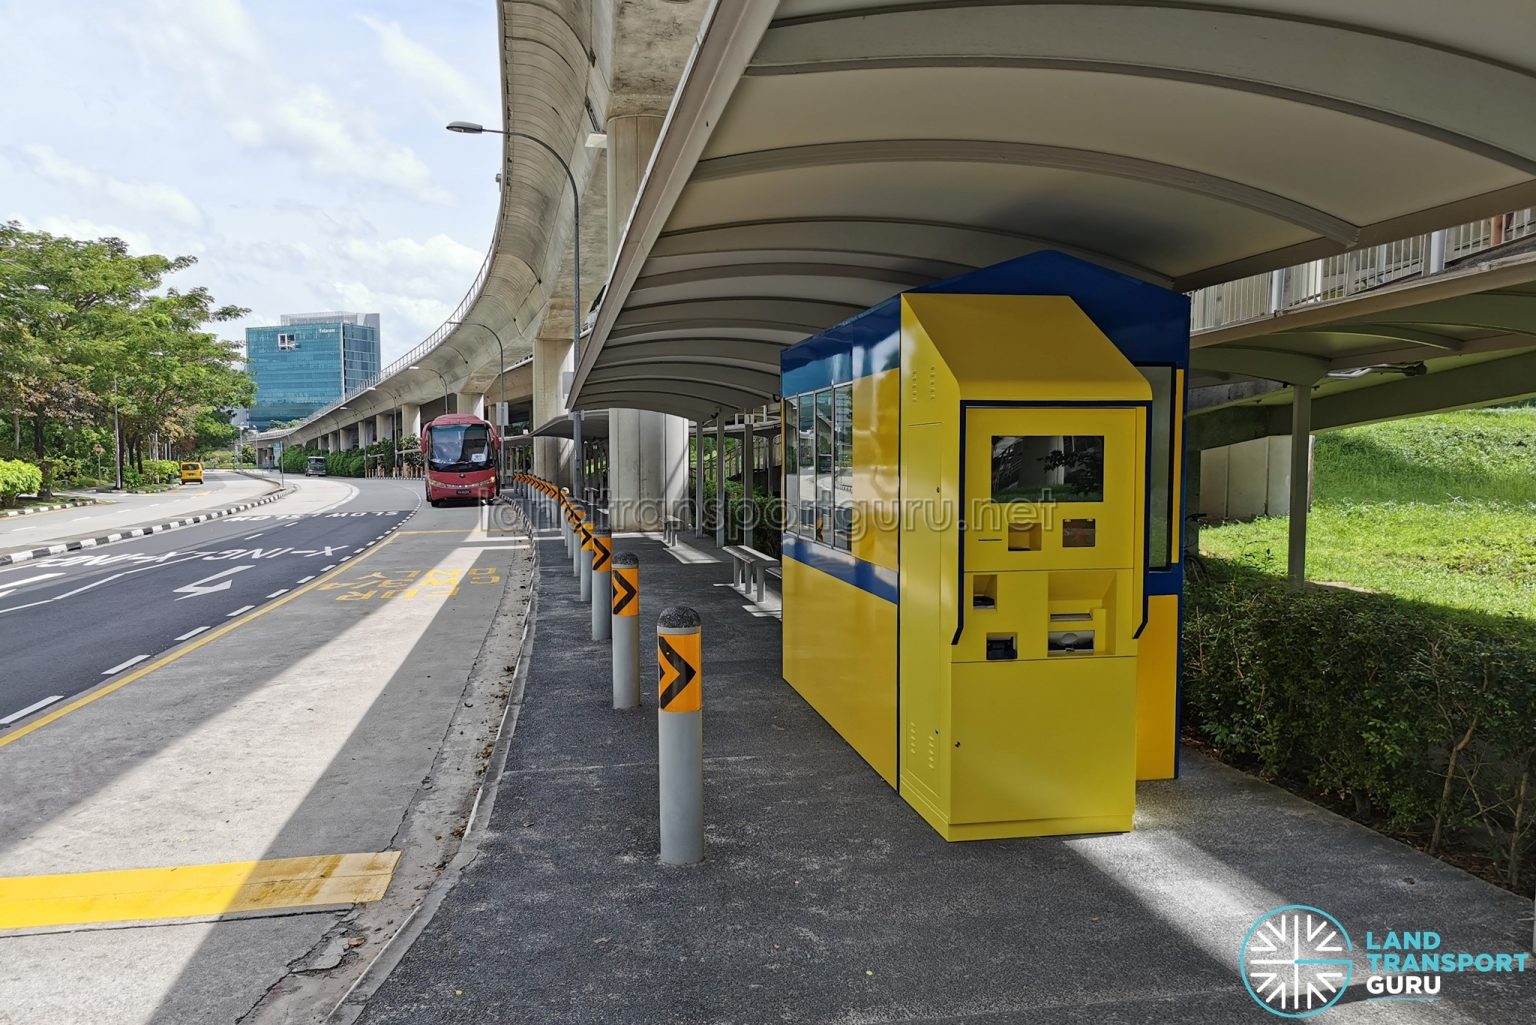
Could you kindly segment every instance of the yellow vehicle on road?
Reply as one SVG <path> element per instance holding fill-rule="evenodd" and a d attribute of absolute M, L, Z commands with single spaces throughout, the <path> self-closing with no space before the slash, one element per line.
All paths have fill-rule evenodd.
<path fill-rule="evenodd" d="M 199 462 L 182 462 L 179 469 L 180 484 L 193 483 L 204 484 L 203 464 Z"/>

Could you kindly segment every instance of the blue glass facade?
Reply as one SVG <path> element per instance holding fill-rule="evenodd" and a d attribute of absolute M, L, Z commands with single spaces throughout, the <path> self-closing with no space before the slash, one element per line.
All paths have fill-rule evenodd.
<path fill-rule="evenodd" d="M 258 429 L 265 429 L 273 422 L 305 417 L 361 385 L 381 370 L 379 330 L 372 326 L 341 321 L 311 322 L 246 328 L 247 363 L 256 383 L 256 399 L 249 412 L 249 422 Z"/>

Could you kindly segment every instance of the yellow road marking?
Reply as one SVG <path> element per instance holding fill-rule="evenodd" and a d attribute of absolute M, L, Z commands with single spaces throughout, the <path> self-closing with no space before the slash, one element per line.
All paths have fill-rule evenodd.
<path fill-rule="evenodd" d="M 399 851 L 389 851 L 187 866 L 0 878 L 0 930 L 131 921 L 204 917 L 247 911 L 361 903 L 379 900 L 384 895 L 399 857 Z"/>
<path fill-rule="evenodd" d="M 302 587 L 249 613 L 227 625 L 205 633 L 186 645 L 149 664 L 86 695 L 13 732 L 0 737 L 0 749 L 53 722 L 157 670 L 169 665 L 182 657 L 318 587 L 339 575 L 348 572 L 360 562 L 372 556 L 392 542 L 399 532 L 395 533 L 370 549 L 329 573 Z"/>

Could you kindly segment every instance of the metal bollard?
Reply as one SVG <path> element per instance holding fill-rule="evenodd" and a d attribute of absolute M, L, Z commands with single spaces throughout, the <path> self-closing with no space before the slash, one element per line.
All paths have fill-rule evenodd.
<path fill-rule="evenodd" d="M 578 526 L 580 545 L 578 552 L 579 564 L 579 590 L 580 600 L 585 603 L 590 603 L 592 594 L 593 560 L 593 526 L 590 520 L 583 520 Z"/>
<path fill-rule="evenodd" d="M 703 859 L 702 702 L 701 621 L 696 611 L 686 607 L 672 607 L 661 612 L 657 627 L 658 670 L 659 800 L 660 856 L 664 864 L 692 864 Z"/>
<path fill-rule="evenodd" d="M 582 570 L 583 563 L 587 561 L 583 551 L 584 541 L 583 527 L 585 520 L 580 510 L 572 502 L 572 518 L 573 540 L 571 553 L 573 577 L 580 581 L 583 575 Z"/>
<path fill-rule="evenodd" d="M 639 676 L 639 559 L 634 553 L 625 552 L 613 555 L 611 579 L 611 609 L 613 709 L 637 708 L 640 703 Z"/>
<path fill-rule="evenodd" d="M 612 550 L 611 534 L 604 528 L 594 530 L 591 543 L 590 590 L 592 637 L 596 641 L 608 640 L 611 636 L 611 590 L 610 577 Z"/>

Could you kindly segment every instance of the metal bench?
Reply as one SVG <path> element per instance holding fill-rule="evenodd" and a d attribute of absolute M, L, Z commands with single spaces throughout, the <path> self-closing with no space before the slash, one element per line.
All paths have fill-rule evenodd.
<path fill-rule="evenodd" d="M 664 523 L 663 536 L 664 545 L 671 548 L 677 544 L 684 525 L 684 521 L 674 516 L 667 516 Z"/>
<path fill-rule="evenodd" d="M 748 592 L 748 586 L 755 584 L 757 601 L 761 602 L 764 597 L 766 575 L 777 570 L 780 564 L 778 559 L 744 545 L 728 545 L 721 550 L 733 560 L 733 585 L 745 596 Z"/>

